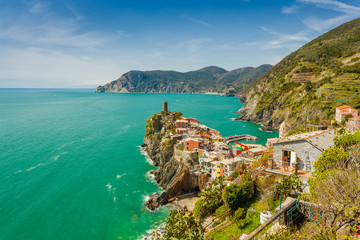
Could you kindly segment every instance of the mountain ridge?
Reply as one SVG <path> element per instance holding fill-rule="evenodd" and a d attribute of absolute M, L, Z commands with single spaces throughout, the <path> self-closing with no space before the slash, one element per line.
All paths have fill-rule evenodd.
<path fill-rule="evenodd" d="M 102 86 L 98 86 L 94 92 L 115 92 L 154 93 L 191 93 L 214 92 L 223 93 L 229 95 L 234 95 L 242 90 L 244 86 L 248 84 L 269 70 L 272 66 L 268 64 L 264 64 L 255 68 L 253 67 L 244 67 L 228 71 L 222 68 L 215 66 L 209 66 L 194 71 L 184 72 L 185 73 L 169 70 L 160 70 L 146 71 L 132 70 L 122 75 L 117 79 Z"/>

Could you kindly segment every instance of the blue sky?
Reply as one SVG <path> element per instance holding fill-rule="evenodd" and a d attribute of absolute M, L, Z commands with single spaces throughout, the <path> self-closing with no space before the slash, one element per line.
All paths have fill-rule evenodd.
<path fill-rule="evenodd" d="M 205 1 L 169 0 L 54 0 L 45 1 L 35 0 L 0 0 L 0 87 L 94 87 L 115 80 L 122 74 L 131 70 L 174 70 L 183 72 L 214 65 L 230 70 L 246 66 L 256 66 L 267 63 L 274 64 L 312 39 L 345 22 L 360 17 L 360 0 L 354 0 L 239 0 L 209 0 Z"/>

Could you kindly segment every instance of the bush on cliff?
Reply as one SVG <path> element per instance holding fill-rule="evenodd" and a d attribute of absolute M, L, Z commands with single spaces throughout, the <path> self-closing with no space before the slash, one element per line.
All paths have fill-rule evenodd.
<path fill-rule="evenodd" d="M 201 240 L 205 239 L 204 236 L 204 230 L 200 223 L 196 220 L 192 212 L 186 209 L 179 210 L 173 210 L 169 213 L 169 217 L 166 218 L 167 224 L 165 228 L 166 232 L 162 238 L 163 240 L 178 239 Z"/>
<path fill-rule="evenodd" d="M 346 133 L 340 134 L 334 138 L 334 140 L 335 146 L 340 147 L 346 148 L 353 145 L 360 143 L 360 133 L 359 131 L 355 133 L 346 132 L 348 133 Z"/>
<path fill-rule="evenodd" d="M 216 178 L 212 184 L 208 186 L 200 193 L 200 197 L 195 206 L 194 213 L 196 217 L 201 218 L 205 217 L 213 213 L 224 203 L 222 198 L 222 194 L 224 187 L 223 182 L 222 184 L 221 179 L 217 178 Z"/>
<path fill-rule="evenodd" d="M 257 192 L 257 190 L 256 179 L 252 179 L 251 175 L 249 173 L 247 174 L 242 176 L 242 180 L 240 184 L 232 184 L 229 186 L 225 187 L 223 194 L 223 198 L 226 205 L 231 209 L 232 213 L 233 213 L 239 208 L 245 208 L 255 199 Z"/>
<path fill-rule="evenodd" d="M 275 181 L 274 188 L 274 194 L 275 198 L 279 198 L 280 196 L 284 198 L 288 196 L 292 196 L 292 191 L 298 192 L 302 192 L 302 187 L 303 185 L 298 176 L 294 174 L 292 174 L 288 176 L 285 176 L 281 179 Z"/>

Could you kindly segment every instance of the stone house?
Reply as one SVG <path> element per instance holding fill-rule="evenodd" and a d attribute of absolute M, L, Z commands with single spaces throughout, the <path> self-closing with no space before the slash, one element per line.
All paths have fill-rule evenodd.
<path fill-rule="evenodd" d="M 351 131 L 355 132 L 360 130 L 360 116 L 355 116 L 357 117 L 349 118 L 347 124 L 347 129 L 351 130 Z"/>
<path fill-rule="evenodd" d="M 343 105 L 341 106 L 336 108 L 336 111 L 335 120 L 340 123 L 344 120 L 346 115 L 350 114 L 354 117 L 357 117 L 358 115 L 358 110 L 351 107 L 347 105 Z"/>
<path fill-rule="evenodd" d="M 329 129 L 324 131 L 318 131 L 298 134 L 283 138 L 281 138 L 275 142 L 273 142 L 273 155 L 274 163 L 285 170 L 294 171 L 295 169 L 300 170 L 304 170 L 310 172 L 314 171 L 314 164 L 324 150 L 333 146 L 334 146 L 334 129 Z"/>

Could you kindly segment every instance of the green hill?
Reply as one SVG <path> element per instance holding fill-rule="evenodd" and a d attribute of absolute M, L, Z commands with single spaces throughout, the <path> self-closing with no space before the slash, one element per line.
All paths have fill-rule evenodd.
<path fill-rule="evenodd" d="M 246 67 L 237 69 L 230 71 L 214 66 L 206 67 L 196 71 L 192 71 L 184 73 L 173 71 L 131 71 L 124 74 L 118 79 L 109 83 L 104 86 L 100 86 L 96 88 L 95 92 L 124 92 L 155 93 L 187 93 L 206 92 L 210 91 L 222 93 L 227 93 L 229 96 L 235 94 L 243 89 L 243 87 L 262 75 L 272 67 L 271 65 L 262 65 L 256 68 Z"/>
<path fill-rule="evenodd" d="M 237 112 L 243 115 L 241 119 L 260 123 L 267 127 L 286 132 L 299 127 L 306 123 L 318 123 L 323 120 L 330 121 L 334 118 L 335 108 L 344 103 L 359 108 L 360 104 L 360 34 L 360 19 L 355 19 L 336 28 L 315 39 L 289 55 L 241 92 L 241 97 L 247 104 Z"/>

